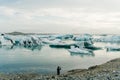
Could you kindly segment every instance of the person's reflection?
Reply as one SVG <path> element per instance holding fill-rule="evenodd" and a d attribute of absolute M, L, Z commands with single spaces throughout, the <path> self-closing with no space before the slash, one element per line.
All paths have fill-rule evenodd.
<path fill-rule="evenodd" d="M 12 45 L 10 49 L 13 49 L 14 47 L 14 45 Z"/>

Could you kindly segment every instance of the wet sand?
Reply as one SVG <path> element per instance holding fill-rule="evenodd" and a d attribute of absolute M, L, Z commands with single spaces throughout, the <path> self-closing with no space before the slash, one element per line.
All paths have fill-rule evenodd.
<path fill-rule="evenodd" d="M 10 74 L 2 74 L 1 72 L 0 76 L 0 80 L 120 80 L 120 58 L 119 58 L 112 60 L 100 65 L 96 65 L 88 68 L 89 69 L 80 69 L 72 70 L 58 76 L 56 75 L 44 75 L 33 73 L 26 73 Z"/>

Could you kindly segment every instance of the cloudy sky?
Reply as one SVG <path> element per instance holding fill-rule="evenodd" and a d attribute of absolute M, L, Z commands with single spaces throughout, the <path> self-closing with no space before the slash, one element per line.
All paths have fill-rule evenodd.
<path fill-rule="evenodd" d="M 91 34 L 98 33 L 110 33 L 119 34 L 120 32 L 120 0 L 0 0 L 0 32 L 10 32 L 14 31 L 27 32 L 46 33 L 93 33 Z"/>

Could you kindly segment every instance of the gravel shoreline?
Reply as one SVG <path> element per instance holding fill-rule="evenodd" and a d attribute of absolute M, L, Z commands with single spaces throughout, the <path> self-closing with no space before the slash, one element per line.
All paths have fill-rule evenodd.
<path fill-rule="evenodd" d="M 0 80 L 120 80 L 120 58 L 118 58 L 107 62 L 104 64 L 94 66 L 90 67 L 87 69 L 80 69 L 72 70 L 58 76 L 56 75 L 44 75 L 32 73 L 28 73 L 12 74 L 2 74 L 1 72 L 0 76 Z"/>

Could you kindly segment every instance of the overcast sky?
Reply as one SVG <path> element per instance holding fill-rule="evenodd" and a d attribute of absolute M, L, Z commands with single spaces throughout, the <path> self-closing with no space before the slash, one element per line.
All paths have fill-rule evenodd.
<path fill-rule="evenodd" d="M 110 33 L 119 34 L 120 32 L 120 0 L 0 0 L 0 32 L 7 32 L 18 31 L 23 32 L 50 33 L 90 33 L 94 34 L 101 33 Z"/>

